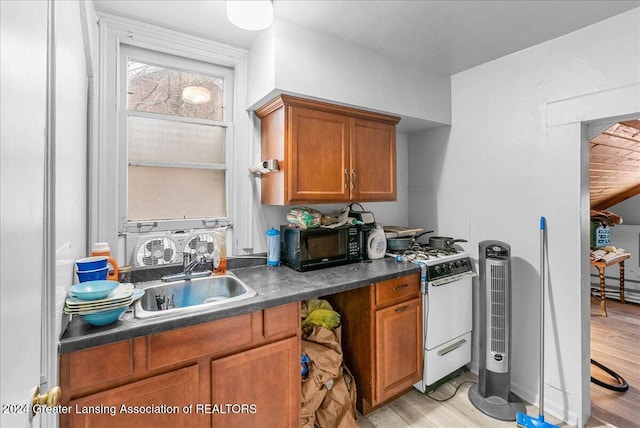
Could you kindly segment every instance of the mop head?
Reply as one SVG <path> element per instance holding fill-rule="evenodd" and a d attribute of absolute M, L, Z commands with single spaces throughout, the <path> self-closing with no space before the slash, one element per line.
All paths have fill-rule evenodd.
<path fill-rule="evenodd" d="M 516 413 L 516 420 L 517 426 L 527 428 L 559 428 L 558 426 L 548 423 L 544 421 L 544 416 L 540 415 L 536 418 L 527 415 L 523 413 Z"/>

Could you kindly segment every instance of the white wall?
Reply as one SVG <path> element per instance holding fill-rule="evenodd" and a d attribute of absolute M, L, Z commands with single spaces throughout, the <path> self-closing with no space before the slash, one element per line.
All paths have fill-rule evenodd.
<path fill-rule="evenodd" d="M 413 66 L 349 42 L 306 29 L 285 20 L 276 18 L 272 28 L 260 35 L 250 50 L 250 76 L 260 76 L 259 80 L 251 80 L 247 105 L 254 108 L 274 97 L 274 92 L 287 92 L 349 105 L 442 124 L 450 124 L 450 76 L 429 75 Z"/>
<path fill-rule="evenodd" d="M 628 225 L 640 225 L 640 194 L 626 200 L 607 209 L 621 216 L 623 220 L 623 224 Z"/>
<path fill-rule="evenodd" d="M 442 161 L 449 147 L 447 143 L 452 127 L 444 126 L 417 133 L 409 136 L 409 154 L 408 161 L 409 179 L 408 183 L 409 203 L 408 223 L 409 227 L 420 227 L 426 230 L 433 230 L 441 236 L 450 236 L 448 231 L 438 228 L 438 197 L 437 193 L 442 175 Z M 465 167 L 455 172 L 460 175 L 465 174 Z"/>
<path fill-rule="evenodd" d="M 403 121 L 416 119 L 425 126 L 433 126 L 437 123 L 448 123 L 450 119 L 449 77 L 426 75 L 412 66 L 399 62 L 395 59 L 342 40 L 306 29 L 281 19 L 276 19 L 272 27 L 260 35 L 253 44 L 249 52 L 249 81 L 247 106 L 254 108 L 269 100 L 277 93 L 285 92 L 341 104 L 403 116 Z M 407 134 L 397 133 L 398 200 L 394 202 L 363 204 L 365 208 L 374 212 L 377 222 L 388 225 L 408 225 L 408 177 Z M 260 183 L 258 178 L 252 184 L 254 220 L 253 243 L 254 252 L 263 252 L 266 248 L 266 229 L 286 223 L 286 213 L 290 207 L 260 205 Z M 259 120 L 254 119 L 255 130 L 252 151 L 255 155 L 254 163 L 260 160 Z M 327 213 L 336 212 L 345 205 L 314 205 L 315 208 Z"/>
<path fill-rule="evenodd" d="M 512 246 L 513 282 L 512 389 L 527 401 L 535 402 L 537 394 L 538 350 L 539 217 L 545 215 L 548 221 L 548 270 L 546 349 L 546 410 L 573 424 L 583 424 L 589 411 L 582 386 L 584 334 L 580 307 L 587 291 L 582 284 L 582 260 L 587 254 L 581 254 L 582 167 L 586 147 L 582 141 L 580 125 L 548 127 L 548 106 L 551 102 L 606 90 L 640 81 L 640 13 L 636 9 L 561 38 L 533 47 L 452 76 L 452 124 L 450 133 L 435 129 L 409 142 L 409 159 L 433 170 L 430 177 L 411 167 L 409 178 L 410 188 L 436 185 L 438 233 L 470 240 L 466 247 L 473 257 L 478 258 L 478 242 L 487 239 L 503 240 Z M 477 332 L 474 336 L 474 363 L 477 368 Z M 415 212 L 417 201 L 411 199 L 408 211 Z"/>
<path fill-rule="evenodd" d="M 87 201 L 87 117 L 88 79 L 84 51 L 79 3 L 75 2 L 58 2 L 57 7 L 57 32 L 56 36 L 57 74 L 56 91 L 57 95 L 56 116 L 56 246 L 58 250 L 58 294 L 56 314 L 61 315 L 68 287 L 73 283 L 73 260 L 87 255 L 86 229 L 87 225 L 86 211 Z"/>

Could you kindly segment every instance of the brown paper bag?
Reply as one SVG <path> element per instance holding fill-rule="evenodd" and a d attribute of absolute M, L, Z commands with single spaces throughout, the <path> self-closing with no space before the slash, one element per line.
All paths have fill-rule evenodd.
<path fill-rule="evenodd" d="M 357 428 L 356 416 L 351 395 L 344 377 L 341 375 L 336 378 L 332 387 L 327 393 L 316 413 L 317 425 L 322 428 Z"/>
<path fill-rule="evenodd" d="M 301 396 L 302 396 L 301 419 L 301 428 L 312 428 L 315 426 L 316 412 L 322 403 L 328 390 L 323 388 L 324 384 L 319 382 L 313 374 L 314 368 L 310 365 L 308 377 L 302 381 Z"/>
<path fill-rule="evenodd" d="M 306 353 L 311 360 L 308 377 L 302 383 L 302 403 L 301 424 L 303 428 L 314 426 L 324 428 L 357 428 L 355 407 L 356 393 L 353 377 L 343 364 L 341 342 L 341 328 L 330 330 L 321 326 L 317 326 L 306 331 L 302 343 L 302 353 Z"/>

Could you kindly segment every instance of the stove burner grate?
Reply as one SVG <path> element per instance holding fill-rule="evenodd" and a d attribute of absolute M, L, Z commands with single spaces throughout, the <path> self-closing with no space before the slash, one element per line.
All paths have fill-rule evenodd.
<path fill-rule="evenodd" d="M 389 251 L 389 254 L 400 256 L 403 256 L 412 260 L 428 260 L 437 259 L 441 257 L 453 255 L 463 252 L 453 248 L 449 250 L 437 249 L 424 244 L 414 244 L 410 249 L 404 250 Z"/>
<path fill-rule="evenodd" d="M 424 245 L 415 244 L 412 248 L 402 251 L 393 251 L 388 253 L 389 256 L 395 257 L 398 262 L 420 264 L 426 266 L 425 278 L 430 281 L 445 278 L 472 271 L 471 260 L 467 254 L 459 249 L 455 248 L 450 251 L 437 249 Z"/>

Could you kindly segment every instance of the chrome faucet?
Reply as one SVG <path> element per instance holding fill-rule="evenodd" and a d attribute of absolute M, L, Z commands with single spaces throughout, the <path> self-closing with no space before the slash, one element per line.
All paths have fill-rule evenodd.
<path fill-rule="evenodd" d="M 191 252 L 185 251 L 183 254 L 183 271 L 184 275 L 191 276 L 193 271 L 196 267 L 205 263 L 207 259 L 203 255 L 197 254 L 192 258 Z"/>
<path fill-rule="evenodd" d="M 197 266 L 205 264 L 207 260 L 205 256 L 201 254 L 196 254 L 192 259 L 192 255 L 190 251 L 183 251 L 183 272 L 164 276 L 161 279 L 166 282 L 180 280 L 187 280 L 194 278 L 202 277 L 211 275 L 211 271 L 209 270 L 197 272 L 192 272 Z"/>

